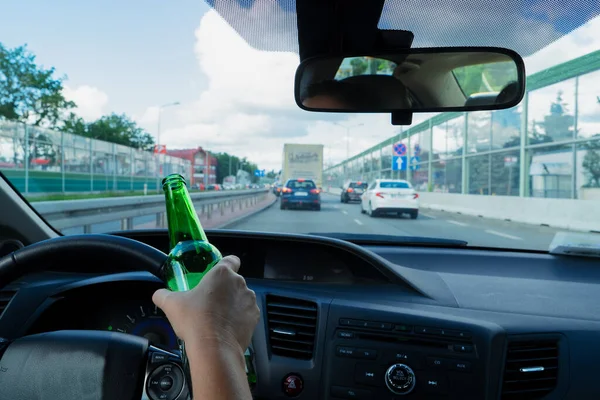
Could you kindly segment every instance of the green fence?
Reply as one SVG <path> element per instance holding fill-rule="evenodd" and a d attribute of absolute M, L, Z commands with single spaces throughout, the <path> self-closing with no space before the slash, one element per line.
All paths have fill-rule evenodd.
<path fill-rule="evenodd" d="M 442 113 L 407 129 L 400 128 L 397 134 L 325 171 L 325 182 L 331 187 L 339 186 L 349 179 L 369 181 L 378 178 L 404 179 L 410 181 L 418 190 L 468 194 L 585 199 L 600 199 L 600 176 L 599 172 L 600 144 L 600 94 L 600 50 L 527 76 L 527 93 L 520 105 L 507 110 L 460 113 Z M 392 146 L 402 142 L 407 150 L 405 158 L 398 163 Z"/>
<path fill-rule="evenodd" d="M 47 129 L 0 121 L 0 170 L 19 191 L 24 194 L 86 192 L 156 190 L 160 178 L 171 173 L 178 173 L 189 179 L 191 172 L 191 161 L 165 155 L 159 155 L 116 144 Z"/>

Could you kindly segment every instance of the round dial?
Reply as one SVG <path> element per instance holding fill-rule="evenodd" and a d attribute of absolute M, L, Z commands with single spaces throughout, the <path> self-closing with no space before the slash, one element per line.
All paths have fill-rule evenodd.
<path fill-rule="evenodd" d="M 385 381 L 386 385 L 391 392 L 398 395 L 405 395 L 410 393 L 415 388 L 415 375 L 412 369 L 408 365 L 397 363 L 399 364 L 394 364 L 388 368 L 385 374 Z"/>
<path fill-rule="evenodd" d="M 171 326 L 162 311 L 157 307 L 151 303 L 139 304 L 134 303 L 119 310 L 119 312 L 112 316 L 106 330 L 115 331 L 130 334 L 147 338 L 152 345 L 162 348 L 173 350 L 178 348 L 177 338 Z"/>

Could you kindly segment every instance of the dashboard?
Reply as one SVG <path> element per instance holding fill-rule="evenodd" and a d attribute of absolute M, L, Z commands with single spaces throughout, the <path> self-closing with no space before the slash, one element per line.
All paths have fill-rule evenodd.
<path fill-rule="evenodd" d="M 252 392 L 256 399 L 493 399 L 577 399 L 600 398 L 600 387 L 595 384 L 596 361 L 600 356 L 600 275 L 597 260 L 540 253 L 462 248 L 353 243 L 325 237 L 208 230 L 209 240 L 225 254 L 236 254 L 242 259 L 241 273 L 256 293 L 262 316 L 251 343 L 257 380 Z M 163 313 L 151 303 L 151 294 L 163 284 L 149 273 L 96 270 L 90 262 L 83 273 L 81 266 L 49 266 L 45 272 L 32 274 L 0 290 L 0 300 L 7 297 L 0 319 L 0 336 L 10 339 L 33 333 L 67 329 L 112 330 L 145 337 L 156 346 L 176 350 L 178 341 Z M 169 250 L 166 230 L 118 232 L 164 251 Z"/>

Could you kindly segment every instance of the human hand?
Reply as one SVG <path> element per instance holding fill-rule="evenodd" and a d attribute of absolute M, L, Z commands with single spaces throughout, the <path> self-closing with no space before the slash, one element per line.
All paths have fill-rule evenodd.
<path fill-rule="evenodd" d="M 227 344 L 242 352 L 249 346 L 253 332 L 258 322 L 260 315 L 255 293 L 247 287 L 244 278 L 237 273 L 240 267 L 240 259 L 234 256 L 227 256 L 208 272 L 196 287 L 188 291 L 182 292 L 173 292 L 166 289 L 158 289 L 152 297 L 153 303 L 163 310 L 178 337 L 188 344 L 197 343 L 201 345 L 206 343 Z"/>

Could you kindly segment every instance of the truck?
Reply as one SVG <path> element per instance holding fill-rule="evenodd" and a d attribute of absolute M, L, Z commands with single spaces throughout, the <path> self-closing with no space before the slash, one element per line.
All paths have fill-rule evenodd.
<path fill-rule="evenodd" d="M 283 166 L 279 182 L 284 185 L 287 180 L 301 178 L 314 180 L 317 187 L 322 188 L 323 160 L 323 153 L 324 145 L 316 144 L 284 144 L 283 155 Z"/>

